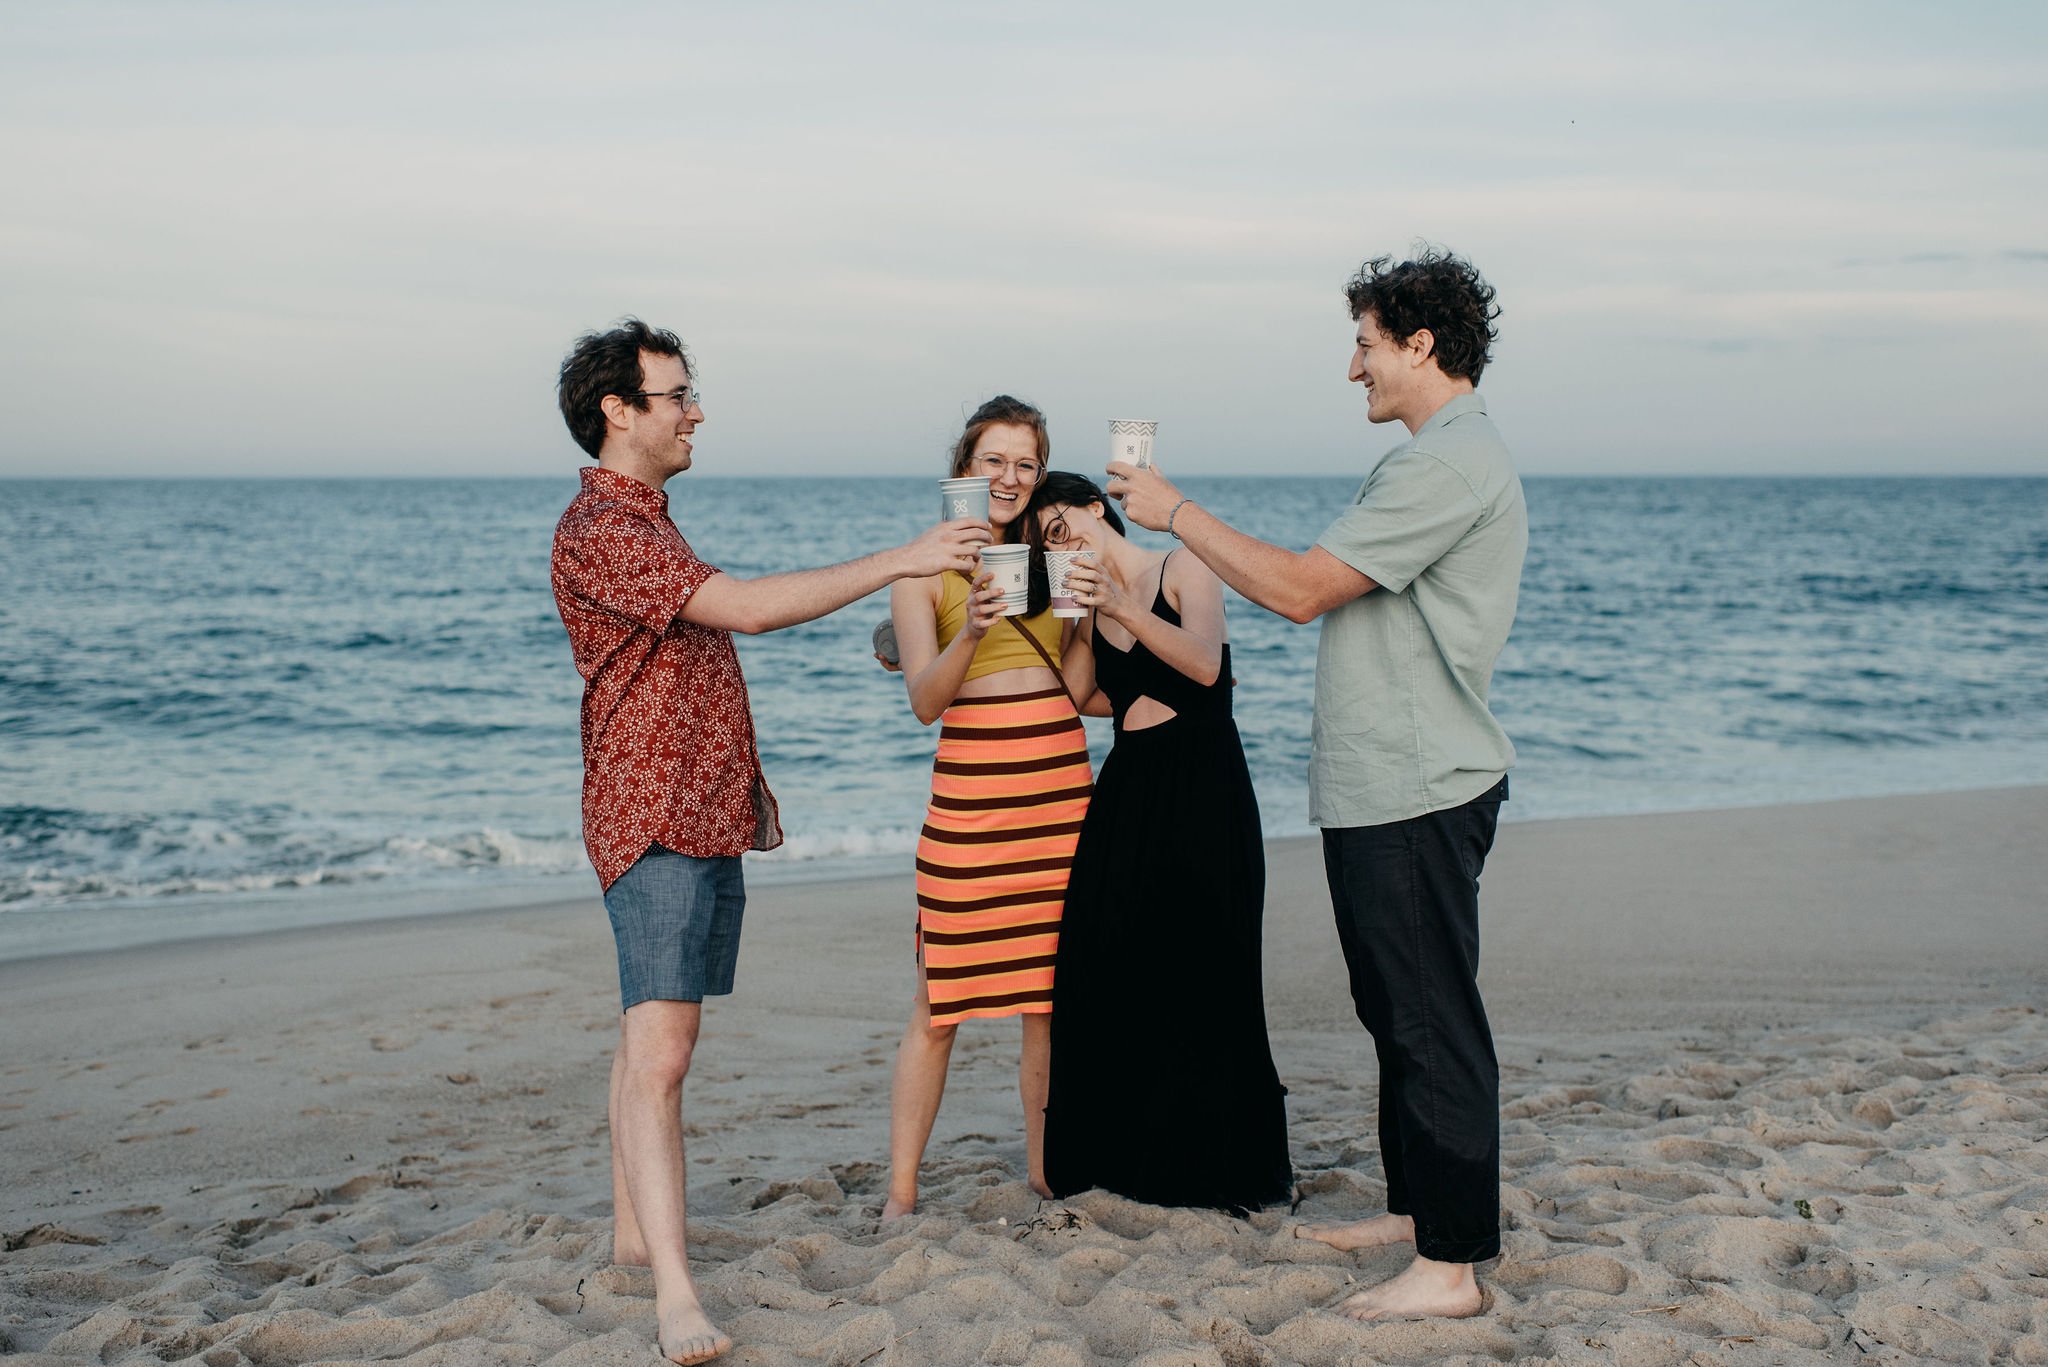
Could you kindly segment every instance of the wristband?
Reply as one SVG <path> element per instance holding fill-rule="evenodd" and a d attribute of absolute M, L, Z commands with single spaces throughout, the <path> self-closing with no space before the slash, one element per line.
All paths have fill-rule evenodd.
<path fill-rule="evenodd" d="M 1174 520 L 1181 508 L 1193 500 L 1184 497 L 1170 510 L 1166 528 L 1169 534 L 1174 536 L 1177 541 L 1181 539 L 1174 529 Z"/>

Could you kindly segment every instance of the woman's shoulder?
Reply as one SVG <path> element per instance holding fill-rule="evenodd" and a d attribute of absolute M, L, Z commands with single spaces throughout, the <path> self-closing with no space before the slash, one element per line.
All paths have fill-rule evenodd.
<path fill-rule="evenodd" d="M 941 606 L 948 594 L 949 585 L 947 581 L 958 576 L 944 575 L 921 576 L 897 579 L 891 586 L 891 603 L 906 601 L 912 603 L 922 602 L 929 603 L 935 610 Z"/>
<path fill-rule="evenodd" d="M 1196 555 L 1182 547 L 1175 547 L 1164 553 L 1163 583 L 1172 599 L 1178 601 L 1182 594 L 1189 591 L 1201 592 L 1220 590 L 1221 581 L 1214 571 Z"/>

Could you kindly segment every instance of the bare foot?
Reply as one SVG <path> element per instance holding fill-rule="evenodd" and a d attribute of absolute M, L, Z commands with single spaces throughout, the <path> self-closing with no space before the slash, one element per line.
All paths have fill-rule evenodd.
<path fill-rule="evenodd" d="M 1042 1178 L 1032 1178 L 1026 1183 L 1030 1190 L 1043 1199 L 1052 1200 L 1054 1195 L 1047 1182 Z"/>
<path fill-rule="evenodd" d="M 892 1195 L 886 1200 L 880 1220 L 884 1224 L 916 1212 L 916 1199 L 914 1195 L 907 1199 Z"/>
<path fill-rule="evenodd" d="M 1299 1225 L 1294 1228 L 1295 1237 L 1314 1240 L 1346 1252 L 1398 1243 L 1412 1243 L 1415 1237 L 1412 1217 L 1388 1213 L 1362 1221 L 1331 1225 Z"/>
<path fill-rule="evenodd" d="M 1355 1320 L 1416 1317 L 1464 1318 L 1478 1314 L 1484 1303 L 1470 1264 L 1444 1263 L 1417 1257 L 1408 1268 L 1387 1282 L 1352 1295 L 1334 1307 L 1337 1312 Z"/>
<path fill-rule="evenodd" d="M 615 1232 L 612 1260 L 613 1265 L 638 1267 L 651 1265 L 651 1261 L 644 1244 L 636 1239 L 623 1238 Z"/>
<path fill-rule="evenodd" d="M 659 1350 L 666 1359 L 676 1364 L 694 1364 L 708 1361 L 731 1349 L 733 1341 L 714 1326 L 694 1299 L 661 1317 L 658 1344 Z"/>

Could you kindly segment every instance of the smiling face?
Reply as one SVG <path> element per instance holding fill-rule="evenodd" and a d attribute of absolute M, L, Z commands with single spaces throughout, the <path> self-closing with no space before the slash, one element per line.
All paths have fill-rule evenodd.
<path fill-rule="evenodd" d="M 1037 513 L 1040 537 L 1046 549 L 1099 552 L 1115 532 L 1101 516 L 1101 503 L 1053 504 L 1040 508 Z"/>
<path fill-rule="evenodd" d="M 992 527 L 1000 531 L 1016 520 L 1044 472 L 1037 432 L 1022 424 L 994 423 L 982 430 L 961 474 L 990 478 L 990 520 Z"/>
<path fill-rule="evenodd" d="M 648 393 L 645 411 L 627 402 L 621 411 L 627 427 L 626 442 L 633 455 L 651 470 L 660 472 L 664 478 L 690 468 L 693 448 L 692 435 L 705 416 L 693 395 L 687 404 L 681 404 L 671 395 L 691 389 L 690 376 L 681 358 L 641 352 L 642 390 Z"/>
<path fill-rule="evenodd" d="M 1412 401 L 1417 368 L 1415 342 L 1427 334 L 1417 333 L 1405 346 L 1384 332 L 1374 314 L 1368 310 L 1358 318 L 1354 350 L 1349 371 L 1349 380 L 1365 385 L 1369 400 L 1368 419 L 1375 424 L 1405 418 Z"/>

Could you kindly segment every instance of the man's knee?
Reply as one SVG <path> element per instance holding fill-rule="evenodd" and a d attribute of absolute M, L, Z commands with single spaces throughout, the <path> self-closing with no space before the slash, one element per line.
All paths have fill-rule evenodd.
<path fill-rule="evenodd" d="M 627 1013 L 620 1052 L 629 1083 L 645 1086 L 679 1086 L 689 1071 L 699 1030 L 700 1007 L 695 1003 L 653 1001 L 639 1004 Z"/>

